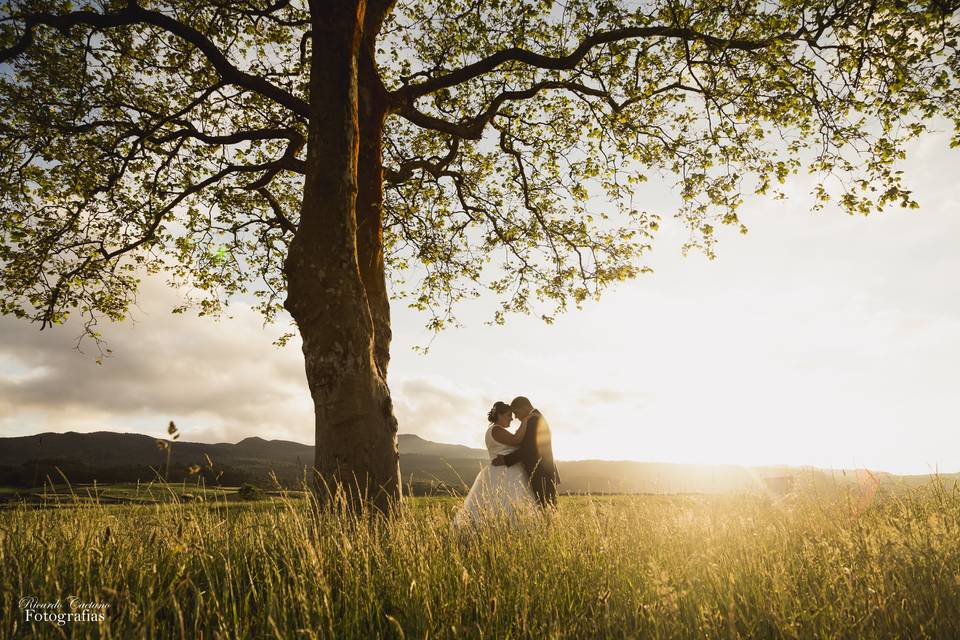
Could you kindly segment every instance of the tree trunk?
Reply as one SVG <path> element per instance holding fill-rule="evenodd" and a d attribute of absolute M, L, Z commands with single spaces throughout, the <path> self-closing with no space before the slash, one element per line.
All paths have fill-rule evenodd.
<path fill-rule="evenodd" d="M 358 248 L 358 170 L 360 139 L 358 92 L 358 62 L 365 2 L 312 2 L 313 37 L 307 165 L 300 225 L 292 240 L 285 264 L 288 292 L 285 305 L 297 323 L 303 342 L 306 374 L 315 409 L 317 490 L 326 501 L 341 491 L 352 507 L 369 504 L 385 511 L 401 496 L 395 423 L 389 391 L 385 381 L 386 363 L 379 363 L 376 328 L 383 324 L 389 329 L 388 309 L 385 316 L 379 288 L 367 295 L 366 282 L 383 283 L 382 245 L 379 250 L 380 261 L 370 260 L 371 249 L 375 258 L 378 249 L 367 241 L 369 233 L 362 233 L 364 264 L 362 270 Z"/>
<path fill-rule="evenodd" d="M 384 125 L 388 109 L 388 96 L 376 70 L 372 38 L 365 38 L 360 54 L 358 110 L 360 139 L 358 165 L 359 190 L 357 204 L 358 229 L 357 234 L 359 267 L 371 311 L 375 335 L 374 356 L 382 377 L 386 378 L 390 355 L 391 336 L 389 298 L 386 286 L 383 246 L 383 180 L 382 147 Z"/>
<path fill-rule="evenodd" d="M 391 332 L 389 298 L 386 286 L 383 239 L 383 169 L 382 146 L 385 121 L 390 108 L 388 92 L 381 80 L 376 64 L 376 41 L 385 18 L 392 8 L 395 0 L 368 0 L 358 61 L 359 92 L 358 97 L 358 109 L 360 140 L 358 166 L 359 189 L 358 198 L 358 255 L 361 275 L 368 298 L 375 333 L 374 356 L 382 377 L 386 379 L 390 356 Z"/>

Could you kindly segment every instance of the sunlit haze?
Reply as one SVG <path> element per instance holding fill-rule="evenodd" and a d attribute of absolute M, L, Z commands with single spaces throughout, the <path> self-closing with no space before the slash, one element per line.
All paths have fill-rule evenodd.
<path fill-rule="evenodd" d="M 810 181 L 801 176 L 788 183 L 789 200 L 748 199 L 741 213 L 750 233 L 721 232 L 717 260 L 680 255 L 685 233 L 667 214 L 676 203 L 668 185 L 643 185 L 643 208 L 663 213 L 666 221 L 646 262 L 655 272 L 614 289 L 599 302 L 560 317 L 552 327 L 535 318 L 509 317 L 506 327 L 486 326 L 495 302 L 490 296 L 463 306 L 459 317 L 466 327 L 438 334 L 425 357 L 411 348 L 431 342 L 422 316 L 395 303 L 393 356 L 390 377 L 401 433 L 482 447 L 486 411 L 492 402 L 527 394 L 551 421 L 556 457 L 709 463 L 813 465 L 825 467 L 867 467 L 898 472 L 960 471 L 960 181 L 960 152 L 949 149 L 945 133 L 919 142 L 903 167 L 921 210 L 895 210 L 867 218 L 852 218 L 832 208 L 810 213 Z M 179 295 L 158 281 L 147 281 L 131 323 L 103 327 L 112 355 L 97 366 L 92 343 L 73 350 L 79 332 L 75 324 L 47 331 L 11 318 L 0 318 L 0 429 L 5 437 L 47 431 L 118 430 L 161 435 L 172 418 L 188 441 L 235 441 L 251 435 L 313 443 L 312 412 L 297 340 L 279 350 L 270 343 L 286 326 L 263 327 L 241 300 L 222 321 L 169 314 Z"/>

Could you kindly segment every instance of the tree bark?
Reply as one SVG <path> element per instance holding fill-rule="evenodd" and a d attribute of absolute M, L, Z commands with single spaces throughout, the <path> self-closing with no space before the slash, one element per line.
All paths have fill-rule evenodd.
<path fill-rule="evenodd" d="M 359 92 L 358 97 L 358 109 L 360 138 L 358 168 L 359 187 L 358 200 L 358 255 L 361 274 L 371 310 L 375 333 L 374 355 L 382 377 L 386 379 L 389 362 L 392 333 L 390 319 L 389 295 L 386 287 L 383 238 L 383 168 L 382 147 L 385 123 L 390 107 L 389 94 L 380 77 L 376 62 L 376 42 L 385 17 L 393 7 L 394 0 L 368 0 L 358 61 Z"/>
<path fill-rule="evenodd" d="M 285 265 L 288 291 L 285 306 L 296 321 L 303 341 L 306 375 L 314 403 L 316 435 L 316 488 L 324 501 L 342 495 L 351 506 L 371 505 L 385 512 L 400 496 L 401 488 L 396 440 L 397 426 L 386 381 L 386 363 L 378 349 L 377 327 L 385 324 L 389 332 L 389 309 L 384 314 L 385 292 L 374 286 L 384 282 L 382 247 L 370 244 L 370 238 L 379 237 L 380 224 L 369 224 L 365 213 L 363 231 L 358 238 L 358 203 L 379 215 L 379 201 L 365 187 L 359 203 L 360 180 L 361 134 L 358 92 L 359 51 L 363 33 L 365 2 L 312 2 L 313 39 L 310 86 L 310 118 L 306 173 L 300 223 L 290 245 Z M 373 182 L 368 170 L 363 171 L 364 186 Z M 357 244 L 363 245 L 363 266 Z M 367 281 L 373 287 L 368 298 Z"/>
<path fill-rule="evenodd" d="M 374 327 L 374 356 L 382 377 L 386 378 L 390 357 L 391 332 L 389 298 L 386 286 L 383 239 L 383 180 L 382 145 L 384 126 L 388 110 L 388 95 L 380 80 L 375 66 L 372 39 L 365 39 L 360 54 L 358 110 L 360 139 L 358 165 L 357 241 L 360 272 L 367 295 Z"/>

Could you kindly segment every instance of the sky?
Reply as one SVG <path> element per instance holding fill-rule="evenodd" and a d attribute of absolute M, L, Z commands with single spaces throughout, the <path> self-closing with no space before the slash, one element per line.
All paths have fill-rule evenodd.
<path fill-rule="evenodd" d="M 812 214 L 809 178 L 796 176 L 787 184 L 788 201 L 748 198 L 740 214 L 750 233 L 721 230 L 717 260 L 680 255 L 686 232 L 667 216 L 646 263 L 655 270 L 546 325 L 536 318 L 510 316 L 506 326 L 488 326 L 495 300 L 489 296 L 462 306 L 459 317 L 465 326 L 432 336 L 424 328 L 426 317 L 395 303 L 393 356 L 389 380 L 401 431 L 434 440 L 482 447 L 486 412 L 493 402 L 527 394 L 549 419 L 558 459 L 625 459 L 690 463 L 781 464 L 847 468 L 864 467 L 901 473 L 960 472 L 960 150 L 950 150 L 945 132 L 916 142 L 902 168 L 921 208 L 917 211 L 893 210 L 866 218 L 851 217 L 831 207 Z M 131 321 L 102 328 L 113 354 L 98 365 L 96 348 L 87 342 L 77 351 L 77 325 L 48 329 L 0 316 L 0 436 L 15 436 L 47 431 L 126 431 L 162 436 L 172 418 L 187 441 L 222 442 L 253 436 L 313 443 L 313 421 L 298 339 L 279 349 L 271 344 L 287 325 L 262 326 L 262 320 L 241 301 L 220 321 L 170 313 L 183 296 L 157 279 L 145 281 Z M 644 209 L 668 213 L 677 202 L 668 184 L 643 185 Z M 427 356 L 412 348 L 431 343 Z"/>

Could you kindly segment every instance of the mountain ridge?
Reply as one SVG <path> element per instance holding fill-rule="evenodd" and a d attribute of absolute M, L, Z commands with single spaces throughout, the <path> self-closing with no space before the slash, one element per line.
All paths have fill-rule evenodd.
<path fill-rule="evenodd" d="M 48 477 L 58 479 L 61 472 L 72 480 L 110 482 L 155 479 L 162 469 L 165 477 L 178 481 L 189 476 L 190 466 L 199 466 L 210 480 L 233 484 L 249 481 L 265 484 L 276 480 L 289 485 L 303 479 L 313 460 L 314 447 L 293 441 L 250 436 L 235 442 L 201 443 L 166 439 L 170 449 L 159 449 L 157 438 L 134 432 L 97 431 L 93 432 L 52 432 L 0 438 L 0 485 L 35 486 Z M 821 469 L 809 466 L 770 465 L 753 467 L 734 465 L 699 465 L 665 462 L 591 460 L 559 461 L 563 492 L 664 493 L 705 493 L 764 490 L 777 483 L 778 488 L 799 486 L 918 484 L 929 480 L 929 475 L 900 476 L 885 472 Z M 441 486 L 460 491 L 468 487 L 487 460 L 487 451 L 462 445 L 433 442 L 415 434 L 399 434 L 400 469 L 406 485 Z M 949 474 L 941 477 L 957 480 L 960 474 Z"/>

